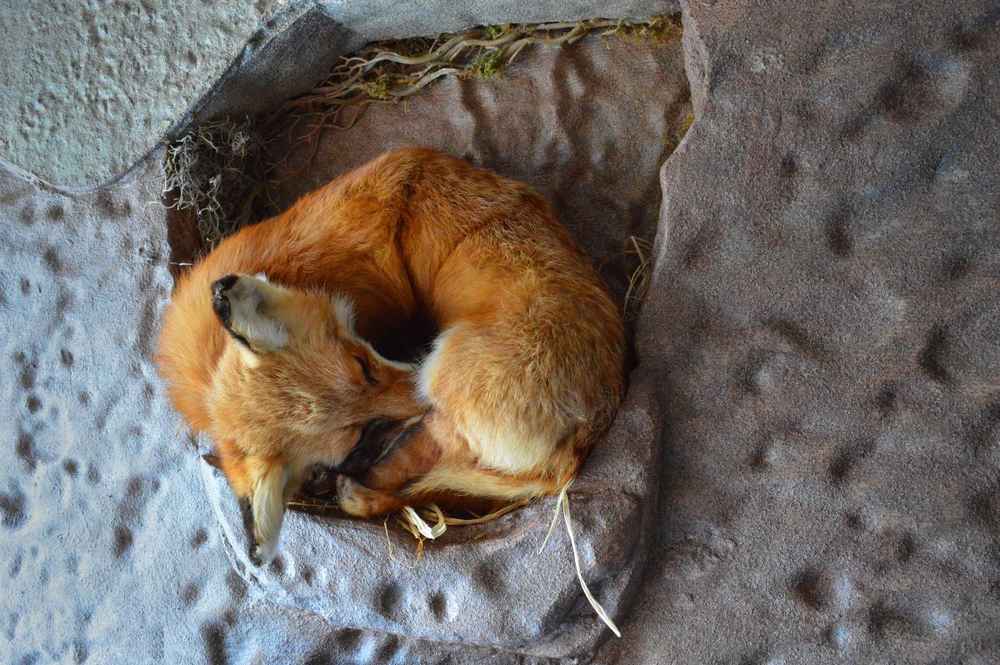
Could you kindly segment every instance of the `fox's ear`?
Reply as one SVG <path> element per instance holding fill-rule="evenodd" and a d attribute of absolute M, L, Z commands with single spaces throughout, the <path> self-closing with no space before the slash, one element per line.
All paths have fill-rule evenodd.
<path fill-rule="evenodd" d="M 285 494 L 289 479 L 288 467 L 279 462 L 261 461 L 256 465 L 257 474 L 253 485 L 251 497 L 251 506 L 253 521 L 253 533 L 255 542 L 254 555 L 260 565 L 268 565 L 276 554 L 285 510 Z"/>

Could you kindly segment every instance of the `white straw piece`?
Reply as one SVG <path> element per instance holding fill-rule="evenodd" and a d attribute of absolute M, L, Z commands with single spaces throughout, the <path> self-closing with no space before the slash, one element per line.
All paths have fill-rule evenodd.
<path fill-rule="evenodd" d="M 542 544 L 538 552 L 539 555 L 543 552 L 553 532 L 559 516 L 562 503 L 567 499 L 567 492 L 569 487 L 573 482 L 571 479 L 562 489 L 558 495 L 551 521 Z"/>
<path fill-rule="evenodd" d="M 430 540 L 434 540 L 441 536 L 447 529 L 445 518 L 439 507 L 433 504 L 430 507 L 436 512 L 437 522 L 432 528 L 411 506 L 405 506 L 403 510 L 407 519 L 417 530 L 421 536 Z"/>
<path fill-rule="evenodd" d="M 578 579 L 585 596 L 598 616 L 619 639 L 621 637 L 621 633 L 617 626 L 590 591 L 583 577 L 581 567 L 579 555 L 571 522 L 568 496 L 563 497 L 565 494 L 565 487 L 561 495 L 563 512 L 565 525 L 569 536 L 574 558 L 574 562 Z"/>

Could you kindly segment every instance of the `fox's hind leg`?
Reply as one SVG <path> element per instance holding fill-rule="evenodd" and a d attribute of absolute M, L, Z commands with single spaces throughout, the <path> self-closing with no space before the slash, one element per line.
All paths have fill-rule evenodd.
<path fill-rule="evenodd" d="M 557 446 L 554 454 L 539 468 L 519 473 L 484 467 L 446 417 L 432 411 L 424 420 L 419 430 L 383 461 L 370 469 L 360 481 L 344 476 L 338 479 L 338 499 L 343 511 L 354 516 L 368 518 L 398 510 L 407 505 L 418 506 L 434 501 L 455 509 L 464 508 L 480 510 L 483 505 L 494 505 L 557 492 L 574 474 L 582 459 L 582 450 L 574 444 L 586 437 L 586 431 L 579 431 Z"/>

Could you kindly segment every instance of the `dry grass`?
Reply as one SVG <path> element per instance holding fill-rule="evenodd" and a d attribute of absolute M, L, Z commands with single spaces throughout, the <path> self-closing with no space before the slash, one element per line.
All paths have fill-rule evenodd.
<path fill-rule="evenodd" d="M 625 252 L 629 257 L 633 257 L 636 264 L 629 277 L 629 281 L 624 300 L 624 311 L 627 320 L 633 320 L 638 314 L 649 287 L 651 272 L 651 251 L 652 247 L 650 242 L 635 236 L 629 236 L 628 245 Z"/>
<path fill-rule="evenodd" d="M 645 21 L 637 22 L 629 22 L 619 21 L 615 27 L 601 34 L 606 37 L 613 36 L 635 43 L 650 43 L 665 44 L 681 37 L 683 30 L 680 15 L 671 15 L 667 16 L 655 16 Z"/>
<path fill-rule="evenodd" d="M 206 246 L 211 247 L 224 237 L 254 220 L 254 211 L 265 195 L 265 169 L 263 157 L 263 141 L 252 118 L 237 120 L 224 118 L 202 124 L 167 146 L 164 162 L 165 177 L 162 194 L 166 207 L 193 212 L 201 236 Z"/>
<path fill-rule="evenodd" d="M 531 503 L 529 498 L 502 507 L 487 514 L 462 517 L 447 514 L 434 503 L 418 509 L 408 506 L 397 512 L 394 516 L 397 524 L 414 538 L 417 543 L 418 556 L 422 553 L 425 540 L 435 540 L 443 535 L 449 527 L 479 525 L 491 522 Z M 288 508 L 319 515 L 347 517 L 339 508 L 335 497 L 297 497 L 287 503 Z M 388 517 L 384 525 L 388 529 Z"/>
<path fill-rule="evenodd" d="M 683 122 L 679 130 L 678 135 L 678 141 L 682 139 L 693 124 L 695 119 L 693 113 L 688 113 L 685 117 Z"/>

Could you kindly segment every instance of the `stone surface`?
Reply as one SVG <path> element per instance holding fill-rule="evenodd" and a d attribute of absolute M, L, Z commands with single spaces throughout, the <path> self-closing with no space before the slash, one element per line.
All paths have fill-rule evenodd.
<path fill-rule="evenodd" d="M 687 8 L 684 39 L 698 120 L 661 173 L 665 202 L 652 290 L 637 338 L 646 370 L 657 377 L 667 423 L 657 543 L 623 640 L 608 642 L 597 658 L 600 663 L 983 663 L 1000 661 L 1000 520 L 1000 386 L 997 362 L 997 296 L 1000 285 L 1000 180 L 995 164 L 1000 144 L 1000 9 L 995 2 L 852 3 L 765 3 L 691 2 Z"/>
<path fill-rule="evenodd" d="M 264 16 L 283 3 L 278 0 L 209 3 L 178 0 L 151 0 L 110 3 L 96 0 L 61 0 L 0 3 L 0 89 L 5 90 L 0 107 L 0 155 L 20 168 L 62 188 L 85 188 L 105 183 L 129 169 L 155 145 L 222 73 Z"/>
<path fill-rule="evenodd" d="M 281 209 L 312 189 L 394 147 L 427 144 L 533 185 L 557 206 L 560 219 L 593 258 L 620 303 L 638 259 L 629 259 L 630 237 L 652 241 L 658 220 L 658 167 L 674 147 L 691 110 L 680 39 L 661 45 L 592 36 L 569 48 L 529 50 L 497 80 L 449 79 L 401 105 L 372 107 L 351 130 L 324 132 L 317 147 L 295 134 L 286 145 L 272 144 L 273 159 L 285 165 L 273 195 Z M 311 609 L 337 625 L 380 630 L 430 640 L 485 645 L 528 654 L 558 656 L 591 651 L 602 627 L 583 599 L 562 528 L 541 557 L 537 554 L 552 515 L 554 500 L 543 501 L 485 526 L 452 529 L 440 541 L 426 546 L 422 560 L 414 561 L 412 537 L 393 529 L 389 545 L 382 525 L 296 515 L 286 523 L 280 565 L 267 571 L 255 570 L 246 557 L 249 549 L 241 516 L 223 477 L 206 467 L 207 487 L 233 548 L 230 554 L 247 582 L 273 603 Z M 641 566 L 655 487 L 660 427 L 650 382 L 635 382 L 616 423 L 569 492 L 586 577 L 612 617 L 621 616 L 634 587 L 636 569 Z M 628 127 L 629 137 L 611 144 L 611 136 L 590 128 Z M 304 565 L 311 570 L 307 580 L 293 571 Z"/>
<path fill-rule="evenodd" d="M 365 2 L 338 0 L 317 0 L 315 5 L 305 11 L 286 30 L 272 30 L 249 48 L 220 81 L 195 116 L 195 121 L 224 113 L 233 115 L 266 111 L 290 96 L 305 91 L 325 78 L 336 59 L 376 40 L 457 32 L 479 25 L 573 21 L 596 17 L 638 19 L 679 12 L 678 0 L 612 0 L 595 4 L 592 0 L 460 0 L 427 0 L 417 3 L 403 3 L 392 0 L 369 0 Z M 310 4 L 292 0 L 292 8 Z"/>
<path fill-rule="evenodd" d="M 205 497 L 195 446 L 169 405 L 150 357 L 161 311 L 171 289 L 165 212 L 157 203 L 161 174 L 154 158 L 115 187 L 75 197 L 45 190 L 7 171 L 0 171 L 0 428 L 4 462 L 0 470 L 0 661 L 16 665 L 59 663 L 325 663 L 324 654 L 342 653 L 356 662 L 409 662 L 444 654 L 422 643 L 403 641 L 392 635 L 335 629 L 311 613 L 261 605 L 227 561 L 221 533 Z M 479 652 L 481 662 L 496 662 L 489 653 Z"/>
<path fill-rule="evenodd" d="M 1000 130 L 1000 12 L 994 2 L 821 3 L 692 1 L 685 5 L 685 55 L 698 119 L 661 174 L 664 197 L 652 288 L 638 325 L 638 364 L 629 397 L 662 429 L 661 488 L 650 532 L 650 558 L 627 613 L 618 615 L 625 639 L 610 639 L 575 661 L 625 665 L 663 663 L 994 663 L 1000 658 L 1000 484 L 1000 425 L 996 296 L 1000 282 Z M 147 353 L 169 285 L 165 218 L 155 205 L 159 174 L 151 164 L 116 187 L 85 195 L 61 195 L 5 172 L 0 177 L 0 423 L 6 454 L 0 476 L 0 662 L 359 663 L 550 664 L 554 661 L 334 627 L 310 611 L 290 609 L 260 597 L 229 565 L 226 544 L 206 503 L 200 462 L 168 407 Z M 585 150 L 642 142 L 612 120 L 566 131 Z M 512 122 L 482 136 L 514 134 L 525 113 L 504 113 Z M 588 606 L 579 606 L 578 619 L 593 621 Z M 294 575 L 310 576 L 298 559 Z"/>
<path fill-rule="evenodd" d="M 543 557 L 536 554 L 550 516 L 551 501 L 484 528 L 454 531 L 463 540 L 488 535 L 483 543 L 428 546 L 422 561 L 414 562 L 412 541 L 393 532 L 389 551 L 381 527 L 291 517 L 284 541 L 289 548 L 262 584 L 244 582 L 237 544 L 245 534 L 229 521 L 219 530 L 211 511 L 233 505 L 228 489 L 214 478 L 208 503 L 197 476 L 210 475 L 164 400 L 148 351 L 169 286 L 168 220 L 156 202 L 160 173 L 151 163 L 117 187 L 73 196 L 52 192 L 6 173 L 0 187 L 3 223 L 2 319 L 11 371 L 0 373 L 12 413 L 11 445 L 16 460 L 3 477 L 6 538 L 0 541 L 0 559 L 13 576 L 0 613 L 10 618 L 8 640 L 0 646 L 1 662 L 67 660 L 85 653 L 92 662 L 115 662 L 129 653 L 180 662 L 325 662 L 332 652 L 353 662 L 433 662 L 459 654 L 475 662 L 508 662 L 508 655 L 469 647 L 469 639 L 523 651 L 567 653 L 592 643 L 603 631 L 576 586 L 566 535 L 557 531 Z M 505 88 L 512 96 L 532 98 L 535 87 L 559 84 L 574 101 L 588 95 L 593 119 L 628 118 L 658 147 L 656 153 L 640 145 L 610 156 L 596 188 L 572 132 L 559 130 L 584 120 L 580 104 L 559 102 L 537 110 L 538 132 L 551 133 L 546 169 L 523 162 L 516 173 L 542 175 L 536 184 L 565 199 L 573 230 L 599 257 L 619 260 L 626 234 L 651 238 L 656 224 L 656 168 L 670 149 L 667 136 L 686 115 L 686 89 L 679 43 L 654 53 L 628 45 L 610 51 L 597 39 L 587 48 L 539 53 L 539 66 L 513 69 L 508 79 L 488 83 L 454 82 L 408 108 L 433 118 L 437 104 L 473 95 L 502 101 Z M 632 499 L 647 494 L 656 476 L 653 464 L 659 427 L 648 382 L 635 385 L 611 435 L 628 448 L 599 450 L 573 492 L 574 515 L 587 577 L 600 599 L 620 619 L 642 563 L 646 530 L 634 528 L 650 519 L 653 504 Z M 488 130 L 505 111 L 502 103 L 467 104 L 446 135 L 478 162 L 489 162 L 503 134 Z M 653 115 L 617 92 L 616 74 L 639 87 L 656 80 L 665 109 Z M 38 582 L 66 591 L 41 604 L 26 600 Z M 467 643 L 457 653 L 454 646 L 402 638 L 390 631 Z M 617 296 L 623 295 L 622 265 L 604 266 Z M 359 149 L 339 165 L 366 158 L 359 142 L 371 133 L 362 125 L 355 134 Z M 54 403 L 63 421 L 38 420 Z M 52 329 L 58 342 L 40 344 L 38 331 Z M 54 615 L 70 617 L 47 632 L 40 629 Z M 329 608 L 339 602 L 354 611 L 333 617 Z M 34 552 L 43 559 L 36 570 L 22 563 Z M 619 208 L 605 200 L 610 188 L 620 192 Z M 316 611 L 341 620 L 339 628 L 317 618 Z M 296 551 L 296 542 L 319 547 L 319 551 Z M 103 608 L 98 629 L 93 628 L 95 608 Z M 631 191 L 635 178 L 645 178 L 647 186 Z M 365 122 L 386 124 L 374 113 Z M 387 126 L 384 141 L 398 140 Z M 578 174 L 563 176 L 572 161 Z M 529 639 L 546 632 L 544 645 Z M 356 629 L 363 622 L 382 631 Z"/>
<path fill-rule="evenodd" d="M 357 35 L 352 47 L 356 48 L 368 41 L 409 36 L 431 35 L 443 32 L 457 32 L 476 25 L 498 25 L 506 23 L 534 23 L 556 21 L 576 21 L 595 17 L 641 19 L 654 15 L 672 13 L 678 11 L 679 3 L 675 0 L 611 0 L 597 4 L 591 0 L 541 0 L 529 3 L 518 0 L 502 0 L 471 2 L 457 2 L 450 0 L 427 0 L 421 3 L 403 4 L 388 0 L 369 0 L 363 4 L 346 0 L 320 0 L 320 5 Z"/>
<path fill-rule="evenodd" d="M 99 0 L 28 1 L 0 4 L 0 87 L 6 92 L 0 102 L 0 158 L 62 190 L 82 190 L 108 183 L 132 167 L 159 142 L 192 117 L 203 119 L 222 112 L 236 113 L 261 111 L 323 78 L 334 59 L 374 39 L 431 34 L 460 30 L 477 24 L 586 18 L 595 15 L 592 1 L 547 0 L 539 2 L 465 0 L 412 3 L 303 0 L 258 0 L 254 2 L 187 2 L 180 0 L 132 0 L 112 3 Z M 676 0 L 619 0 L 601 5 L 599 15 L 613 17 L 644 17 L 677 9 Z"/>

